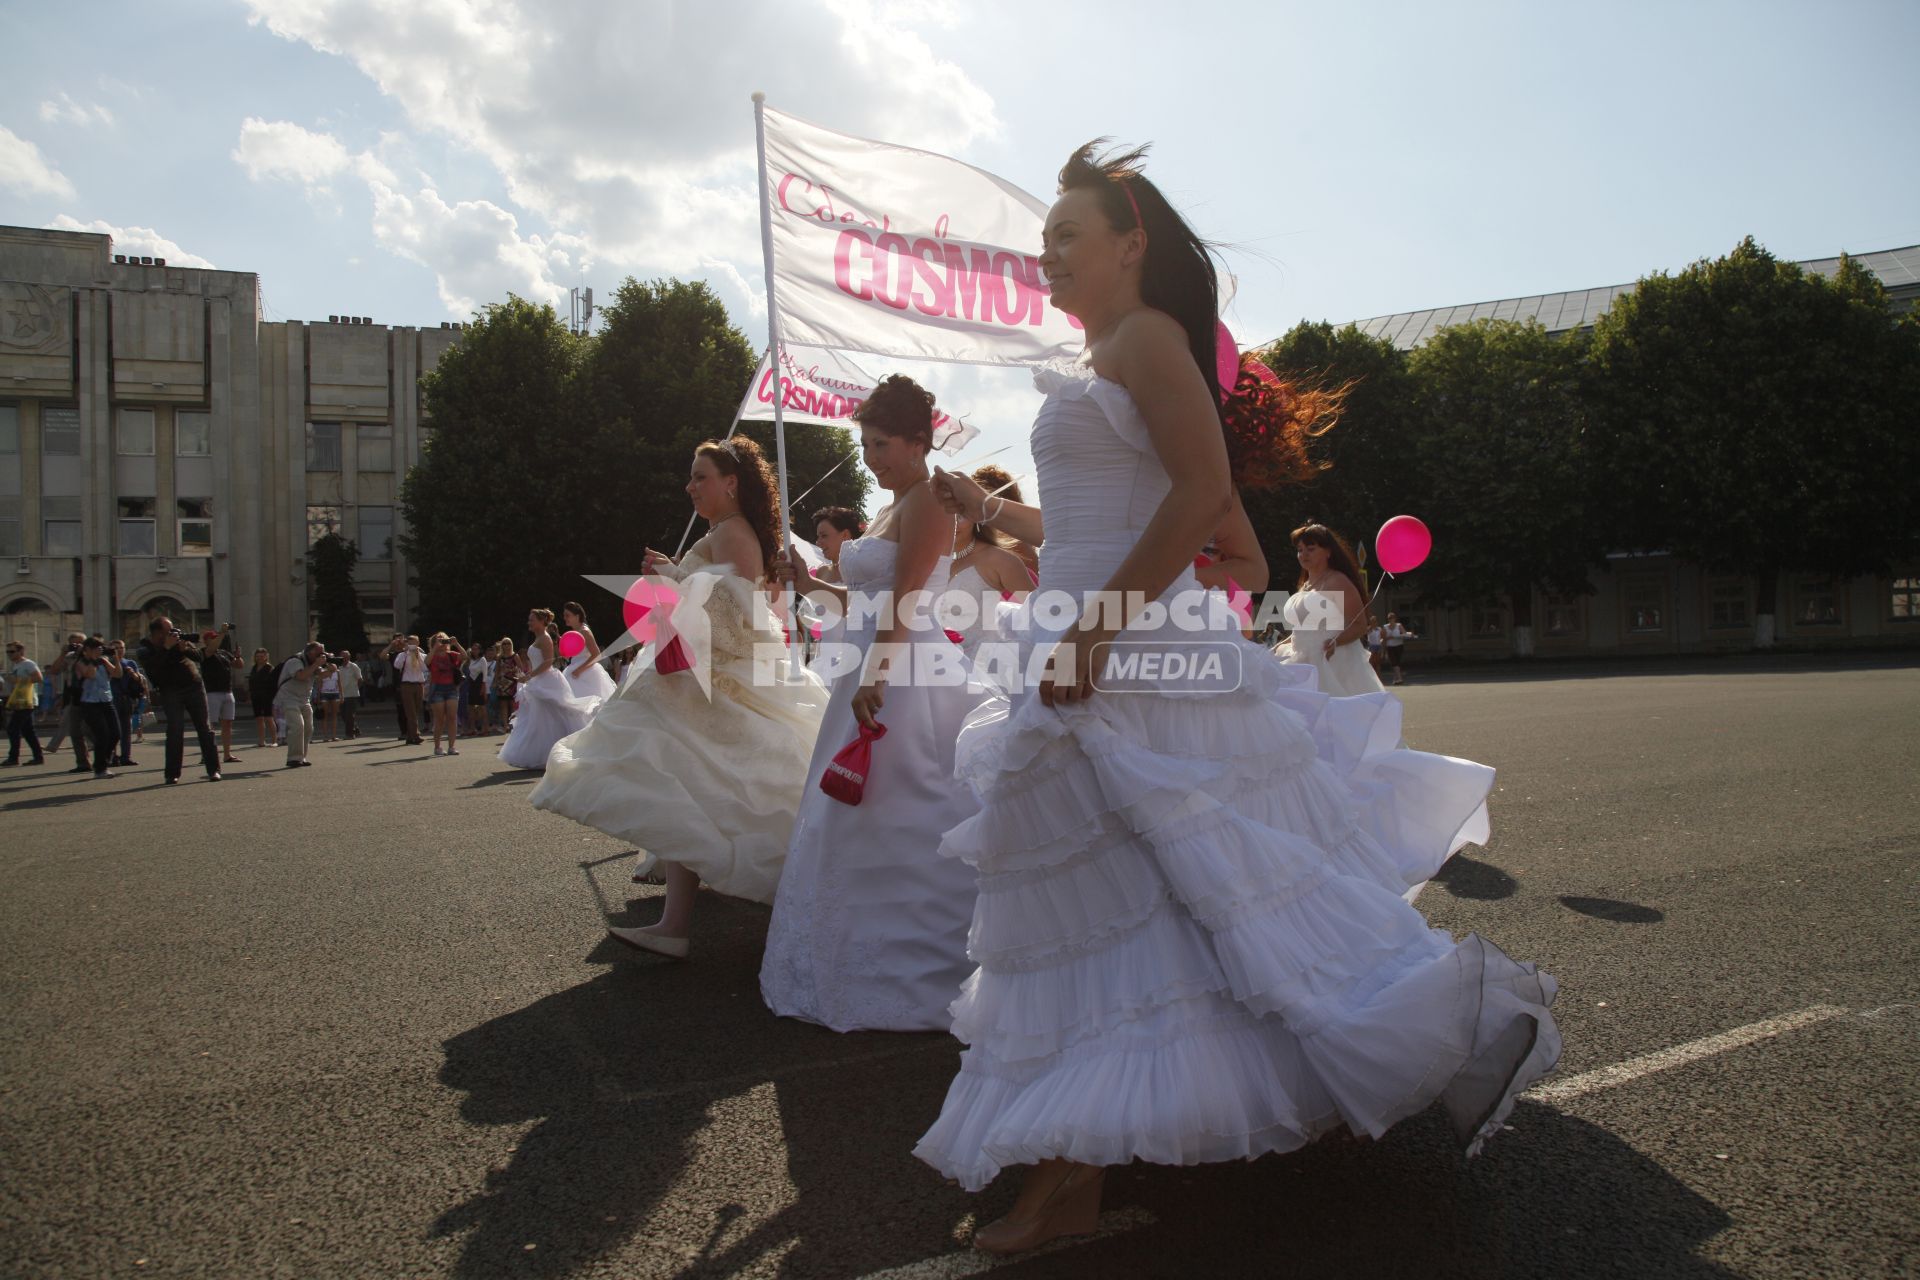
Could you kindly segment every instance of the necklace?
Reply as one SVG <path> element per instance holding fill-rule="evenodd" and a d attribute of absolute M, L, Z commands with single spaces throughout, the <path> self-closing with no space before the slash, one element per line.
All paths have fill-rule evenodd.
<path fill-rule="evenodd" d="M 709 531 L 710 533 L 720 525 L 729 520 L 739 517 L 742 513 L 738 510 L 737 510 L 710 522 Z"/>

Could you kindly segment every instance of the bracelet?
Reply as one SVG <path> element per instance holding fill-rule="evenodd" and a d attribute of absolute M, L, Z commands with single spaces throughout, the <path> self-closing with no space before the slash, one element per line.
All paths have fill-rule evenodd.
<path fill-rule="evenodd" d="M 999 511 L 1003 510 L 1006 502 L 1005 497 L 990 497 L 983 501 L 982 518 L 980 522 L 990 524 L 997 518 Z M 1000 506 L 990 513 L 987 509 L 988 505 L 996 502 Z"/>

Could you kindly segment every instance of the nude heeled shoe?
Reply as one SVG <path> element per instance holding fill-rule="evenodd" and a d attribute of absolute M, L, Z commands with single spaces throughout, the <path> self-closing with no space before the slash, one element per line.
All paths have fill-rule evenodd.
<path fill-rule="evenodd" d="M 1096 1231 L 1104 1182 L 1105 1168 L 1077 1164 L 1063 1177 L 1031 1217 L 1018 1218 L 1010 1214 L 976 1231 L 972 1242 L 977 1250 L 996 1255 L 1010 1255 L 1029 1251 L 1060 1237 L 1089 1234 Z"/>

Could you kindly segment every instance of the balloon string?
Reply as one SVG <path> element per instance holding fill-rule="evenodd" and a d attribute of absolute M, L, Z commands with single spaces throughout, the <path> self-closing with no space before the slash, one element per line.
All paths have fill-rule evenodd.
<path fill-rule="evenodd" d="M 1383 570 L 1381 579 L 1368 600 L 1369 611 L 1388 581 L 1392 579 L 1392 574 Z"/>

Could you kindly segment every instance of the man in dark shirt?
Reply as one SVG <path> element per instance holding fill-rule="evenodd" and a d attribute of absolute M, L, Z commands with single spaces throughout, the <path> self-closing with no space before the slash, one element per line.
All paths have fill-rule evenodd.
<path fill-rule="evenodd" d="M 197 733 L 206 772 L 210 780 L 220 779 L 218 748 L 208 723 L 205 689 L 201 673 L 199 651 L 191 640 L 183 638 L 171 620 L 162 616 L 151 623 L 147 639 L 140 645 L 140 660 L 166 720 L 165 782 L 176 784 L 183 769 L 185 724 L 190 718 Z"/>

